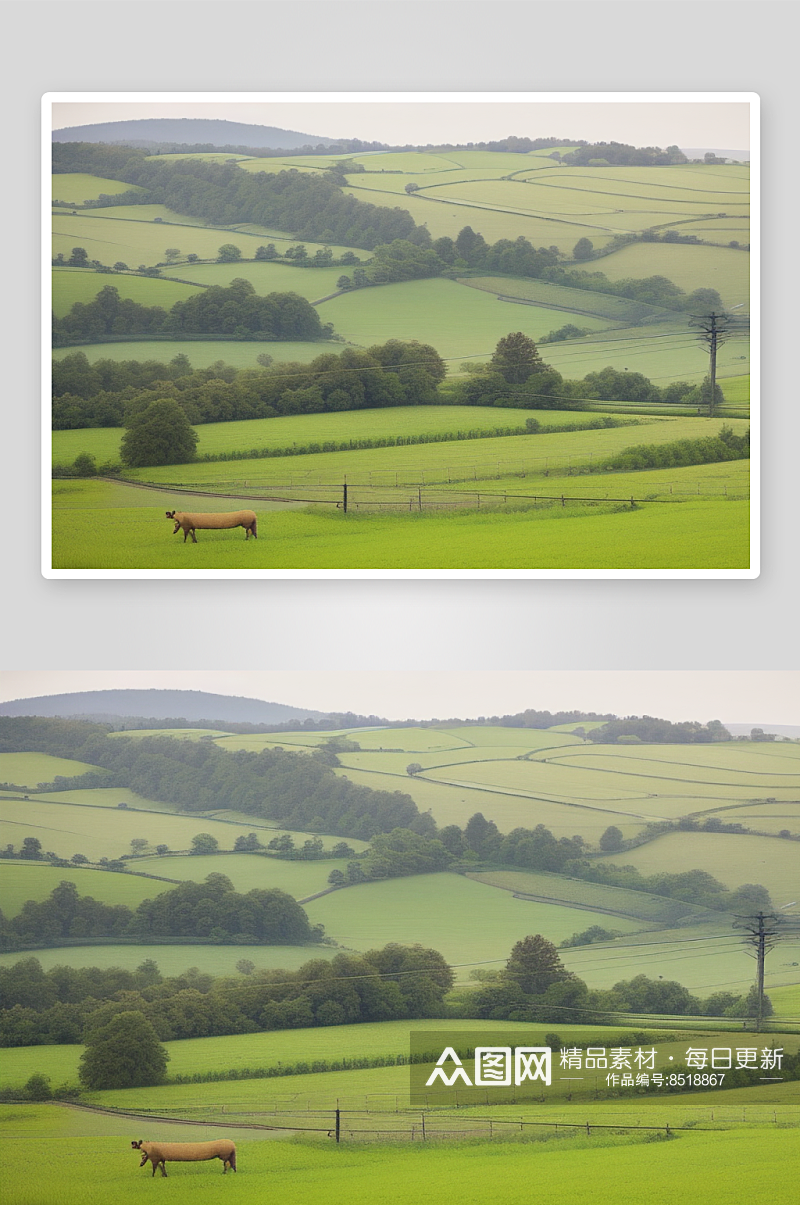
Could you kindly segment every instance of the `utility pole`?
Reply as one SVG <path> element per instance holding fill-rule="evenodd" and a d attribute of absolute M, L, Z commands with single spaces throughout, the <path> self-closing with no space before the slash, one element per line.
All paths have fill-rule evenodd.
<path fill-rule="evenodd" d="M 694 315 L 690 320 L 690 325 L 698 329 L 698 339 L 709 346 L 710 360 L 709 375 L 710 379 L 709 417 L 714 417 L 716 383 L 717 355 L 718 347 L 732 335 L 749 332 L 749 320 L 737 315 L 712 311 L 709 315 Z"/>
<path fill-rule="evenodd" d="M 779 935 L 779 926 L 782 919 L 775 914 L 758 913 L 750 916 L 737 917 L 734 927 L 745 931 L 744 943 L 754 947 L 757 966 L 756 984 L 758 1001 L 756 1031 L 761 1032 L 763 1020 L 765 956 L 775 945 Z"/>

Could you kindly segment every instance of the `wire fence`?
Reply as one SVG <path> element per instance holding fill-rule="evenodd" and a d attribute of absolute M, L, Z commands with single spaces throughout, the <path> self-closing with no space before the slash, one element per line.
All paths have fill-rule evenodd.
<path fill-rule="evenodd" d="M 303 1134 L 336 1141 L 427 1141 L 482 1138 L 491 1140 L 526 1135 L 530 1137 L 605 1132 L 659 1132 L 668 1135 L 686 1130 L 717 1130 L 729 1124 L 772 1125 L 798 1124 L 797 1110 L 744 1106 L 694 1108 L 677 1122 L 603 1111 L 604 1121 L 585 1116 L 581 1120 L 559 1117 L 534 1119 L 519 1114 L 479 1116 L 466 1108 L 462 1114 L 427 1108 L 346 1108 L 340 1107 L 300 1109 L 295 1099 L 287 1109 L 276 1104 L 270 1109 L 237 1108 L 228 1104 L 175 1107 L 168 1113 L 143 1108 L 123 1109 L 85 1105 L 73 1106 L 90 1111 L 150 1122 L 265 1132 Z"/>
<path fill-rule="evenodd" d="M 605 492 L 598 490 L 588 496 L 560 493 L 527 493 L 524 489 L 449 487 L 421 481 L 381 484 L 371 479 L 366 482 L 317 483 L 293 477 L 285 484 L 261 483 L 253 478 L 218 481 L 214 490 L 204 488 L 202 483 L 176 485 L 153 483 L 125 483 L 175 494 L 267 502 L 280 505 L 330 505 L 347 512 L 387 510 L 401 512 L 466 509 L 515 504 L 536 508 L 552 506 L 621 504 L 632 507 L 647 503 L 668 503 L 699 496 L 739 499 L 749 499 L 749 490 L 716 480 L 698 480 L 690 484 L 679 482 L 664 482 L 659 485 L 657 496 L 641 491 L 638 497 L 613 488 Z"/>

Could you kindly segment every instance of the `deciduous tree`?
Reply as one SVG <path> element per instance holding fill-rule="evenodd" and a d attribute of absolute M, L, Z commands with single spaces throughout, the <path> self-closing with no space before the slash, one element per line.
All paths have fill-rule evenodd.
<path fill-rule="evenodd" d="M 126 465 L 133 467 L 188 463 L 194 459 L 198 437 L 191 425 L 181 405 L 173 399 L 165 398 L 154 401 L 131 419 L 120 446 L 120 455 Z"/>
<path fill-rule="evenodd" d="M 166 1066 L 170 1056 L 158 1040 L 155 1030 L 141 1011 L 120 1012 L 108 1023 L 90 1031 L 86 1039 L 86 1048 L 81 1058 L 78 1074 L 82 1084 L 92 1090 L 148 1086 L 162 1084 L 166 1078 Z"/>
<path fill-rule="evenodd" d="M 516 332 L 499 339 L 490 362 L 492 369 L 500 374 L 508 384 L 523 384 L 533 373 L 541 371 L 545 368 L 534 341 L 522 332 Z"/>

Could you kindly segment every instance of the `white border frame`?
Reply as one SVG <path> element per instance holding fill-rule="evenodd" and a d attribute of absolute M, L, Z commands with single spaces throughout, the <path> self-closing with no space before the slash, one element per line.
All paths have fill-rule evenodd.
<path fill-rule="evenodd" d="M 329 579 L 474 580 L 486 579 L 561 580 L 692 580 L 756 579 L 760 573 L 760 100 L 754 92 L 534 92 L 482 93 L 380 92 L 266 92 L 52 92 L 42 97 L 41 193 L 42 321 L 42 438 L 41 461 L 42 511 L 42 576 L 48 579 L 189 579 L 222 580 Z M 352 103 L 447 103 L 514 104 L 525 103 L 745 103 L 750 106 L 751 166 L 751 270 L 750 291 L 751 327 L 751 448 L 750 565 L 747 569 L 413 569 L 245 569 L 234 570 L 148 569 L 56 569 L 52 568 L 51 377 L 52 242 L 51 227 L 52 104 L 65 103 L 314 103 L 323 104 Z"/>

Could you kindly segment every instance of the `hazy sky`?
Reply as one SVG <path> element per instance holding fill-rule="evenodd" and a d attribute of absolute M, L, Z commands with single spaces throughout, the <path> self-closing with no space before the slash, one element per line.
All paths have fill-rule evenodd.
<path fill-rule="evenodd" d="M 518 103 L 503 101 L 414 103 L 373 100 L 357 103 L 328 99 L 311 103 L 209 101 L 205 103 L 149 101 L 127 102 L 87 101 L 55 103 L 53 107 L 53 128 L 119 120 L 164 117 L 216 118 L 291 129 L 323 138 L 356 138 L 393 144 L 459 143 L 492 140 L 510 135 L 618 141 L 638 145 L 709 147 L 749 149 L 749 105 L 737 102 L 670 102 L 642 100 L 640 96 L 635 101 L 543 102 Z"/>
<path fill-rule="evenodd" d="M 554 711 L 568 709 L 626 714 L 649 714 L 676 721 L 717 719 L 732 723 L 800 724 L 800 671 L 430 671 L 345 671 L 341 672 L 287 671 L 82 671 L 11 671 L 0 674 L 0 701 L 76 691 L 121 688 L 190 689 L 257 698 L 312 709 L 376 714 L 391 719 L 469 717 L 512 713 L 529 708 Z"/>

